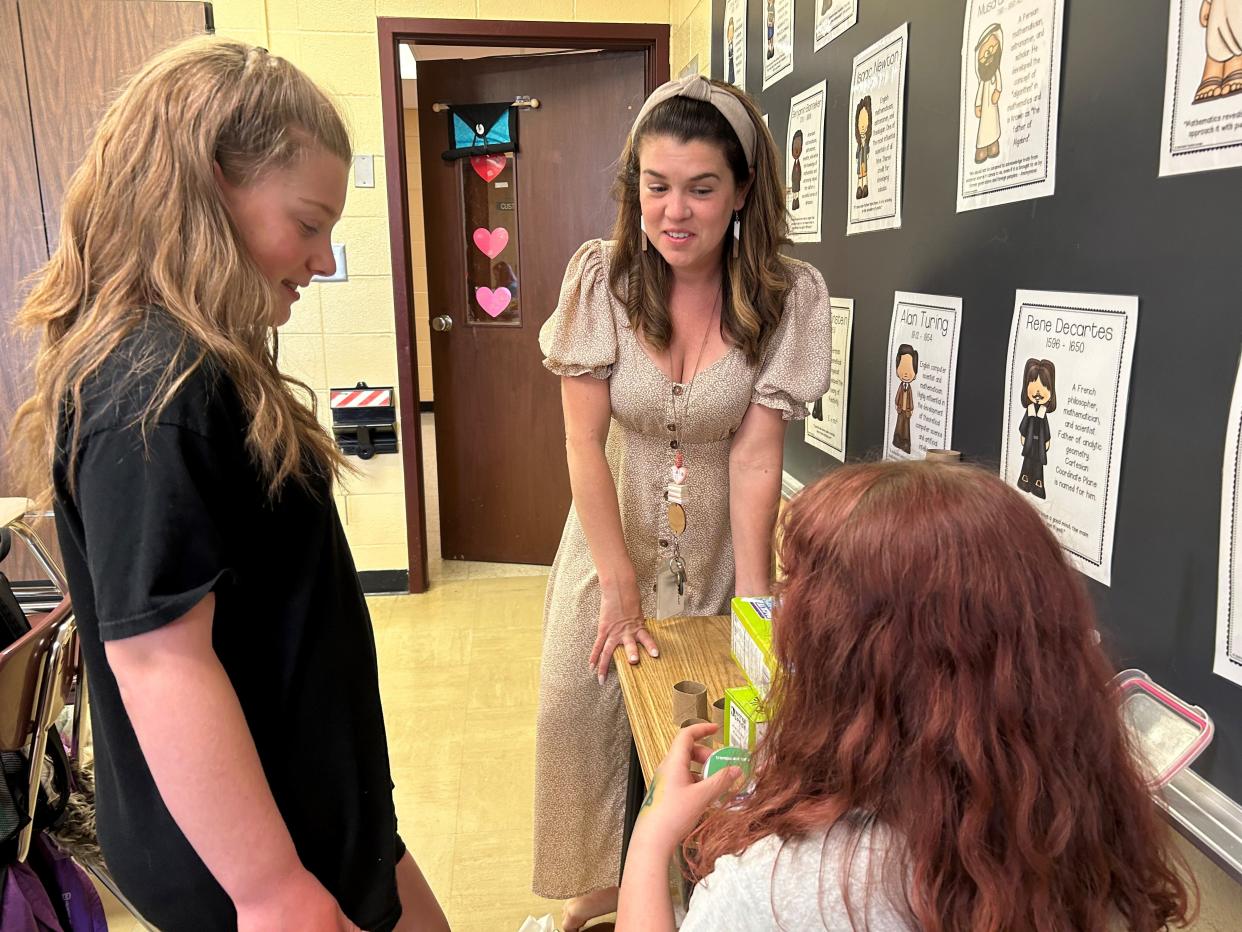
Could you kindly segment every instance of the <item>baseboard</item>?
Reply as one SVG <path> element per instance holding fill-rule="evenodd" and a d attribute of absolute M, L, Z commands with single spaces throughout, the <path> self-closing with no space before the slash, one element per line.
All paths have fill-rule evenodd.
<path fill-rule="evenodd" d="M 370 570 L 368 571 L 359 571 L 358 575 L 364 594 L 380 594 L 409 593 L 409 575 L 408 570 Z"/>
<path fill-rule="evenodd" d="M 787 500 L 791 498 L 802 490 L 804 484 L 785 470 L 782 475 L 782 497 Z"/>

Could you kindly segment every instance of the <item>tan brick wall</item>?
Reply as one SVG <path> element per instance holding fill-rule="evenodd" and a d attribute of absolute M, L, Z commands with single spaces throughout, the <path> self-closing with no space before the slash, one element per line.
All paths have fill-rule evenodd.
<path fill-rule="evenodd" d="M 711 41 L 711 0 L 671 0 L 670 15 L 670 73 L 675 79 L 697 54 L 699 74 L 710 75 L 712 50 Z"/>

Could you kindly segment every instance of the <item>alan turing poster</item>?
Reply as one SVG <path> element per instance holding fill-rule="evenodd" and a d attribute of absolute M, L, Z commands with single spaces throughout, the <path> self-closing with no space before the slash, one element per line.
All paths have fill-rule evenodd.
<path fill-rule="evenodd" d="M 1219 559 L 1217 618 L 1217 633 L 1213 672 L 1242 686 L 1242 548 L 1242 365 L 1240 365 L 1229 412 L 1223 470 Z"/>
<path fill-rule="evenodd" d="M 956 297 L 896 292 L 894 302 L 886 361 L 885 459 L 923 459 L 928 449 L 951 449 L 957 359 L 960 341 L 962 298 Z"/>
<path fill-rule="evenodd" d="M 827 453 L 842 462 L 846 462 L 846 432 L 848 416 L 852 332 L 854 313 L 854 299 L 834 297 L 830 299 L 832 320 L 831 355 L 831 378 L 827 392 L 812 405 L 810 414 L 804 421 L 804 439 L 806 443 Z"/>
<path fill-rule="evenodd" d="M 826 82 L 822 81 L 791 99 L 788 129 L 788 149 L 785 154 L 786 174 L 786 194 L 790 239 L 795 242 L 821 242 L 821 197 L 826 99 Z"/>
<path fill-rule="evenodd" d="M 793 51 L 794 0 L 760 0 L 764 5 L 764 37 L 761 49 L 763 68 L 762 88 L 766 90 L 778 81 L 791 74 L 794 68 Z"/>
<path fill-rule="evenodd" d="M 724 79 L 745 91 L 747 40 L 747 0 L 725 0 L 722 59 L 724 66 Z"/>
<path fill-rule="evenodd" d="M 1164 112 L 1159 175 L 1166 176 L 1242 165 L 1242 4 L 1236 0 L 1170 0 Z"/>
<path fill-rule="evenodd" d="M 857 23 L 859 0 L 813 0 L 815 11 L 814 51 L 818 51 Z"/>
<path fill-rule="evenodd" d="M 847 194 L 847 235 L 900 227 L 902 206 L 902 165 L 905 89 L 908 24 L 903 25 L 857 56 L 853 61 L 849 114 L 851 124 L 848 137 L 849 155 L 849 178 Z"/>
<path fill-rule="evenodd" d="M 957 212 L 1052 195 L 1055 184 L 1064 0 L 967 0 L 962 50 Z"/>
<path fill-rule="evenodd" d="M 1024 493 L 1043 516 L 1074 564 L 1089 577 L 1111 585 L 1111 560 L 1130 376 L 1138 309 L 1138 297 L 1052 292 L 1017 291 L 1008 355 L 1001 454 L 1001 477 Z"/>

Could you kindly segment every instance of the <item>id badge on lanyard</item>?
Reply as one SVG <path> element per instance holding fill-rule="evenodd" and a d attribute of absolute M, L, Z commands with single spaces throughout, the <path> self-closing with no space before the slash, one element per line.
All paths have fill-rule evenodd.
<path fill-rule="evenodd" d="M 678 555 L 661 562 L 656 581 L 656 619 L 680 617 L 685 614 L 686 598 L 686 575 L 684 562 Z"/>

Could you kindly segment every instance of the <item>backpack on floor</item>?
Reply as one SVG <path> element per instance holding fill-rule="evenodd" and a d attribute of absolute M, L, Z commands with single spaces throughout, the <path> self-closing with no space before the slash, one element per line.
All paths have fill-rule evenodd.
<path fill-rule="evenodd" d="M 85 871 L 49 837 L 41 833 L 33 839 L 27 863 L 11 863 L 0 871 L 0 929 L 4 932 L 107 932 L 107 919 L 101 900 Z"/>

